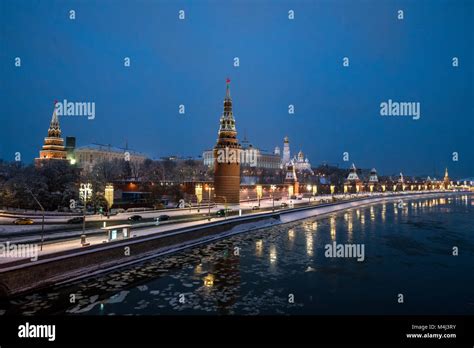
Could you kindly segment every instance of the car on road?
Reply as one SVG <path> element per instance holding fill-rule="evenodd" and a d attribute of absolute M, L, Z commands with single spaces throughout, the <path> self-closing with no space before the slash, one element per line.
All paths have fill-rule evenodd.
<path fill-rule="evenodd" d="M 288 204 L 286 203 L 281 203 L 280 206 L 282 208 L 287 208 L 288 206 Z"/>
<path fill-rule="evenodd" d="M 138 221 L 142 220 L 142 216 L 138 215 L 133 215 L 129 217 L 128 220 L 131 221 Z"/>
<path fill-rule="evenodd" d="M 15 220 L 14 219 L 13 224 L 18 225 L 30 225 L 34 223 L 34 221 L 32 219 L 28 218 L 19 218 Z"/>
<path fill-rule="evenodd" d="M 217 216 L 219 217 L 223 217 L 229 214 L 232 210 L 228 208 L 226 209 L 219 209 L 216 213 Z"/>
<path fill-rule="evenodd" d="M 289 199 L 296 200 L 297 196 L 296 198 L 296 195 L 293 195 L 289 197 L 291 198 Z"/>
<path fill-rule="evenodd" d="M 168 215 L 161 215 L 157 217 L 157 221 L 166 221 L 170 219 L 170 216 Z"/>
<path fill-rule="evenodd" d="M 84 220 L 84 218 L 82 217 L 75 217 L 70 219 L 66 222 L 69 224 L 78 224 L 83 222 Z"/>
<path fill-rule="evenodd" d="M 258 206 L 254 206 L 253 205 L 252 210 L 258 210 L 261 208 Z"/>

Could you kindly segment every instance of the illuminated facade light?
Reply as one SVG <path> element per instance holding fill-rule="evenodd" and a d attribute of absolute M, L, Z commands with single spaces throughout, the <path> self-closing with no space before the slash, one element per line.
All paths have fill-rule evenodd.
<path fill-rule="evenodd" d="M 79 193 L 79 197 L 81 201 L 85 204 L 92 196 L 93 191 L 92 190 L 92 184 L 90 183 L 82 183 L 80 184 Z"/>
<path fill-rule="evenodd" d="M 197 198 L 197 202 L 199 205 L 202 201 L 203 193 L 203 188 L 201 184 L 197 184 L 195 187 L 195 194 Z"/>
<path fill-rule="evenodd" d="M 114 188 L 112 184 L 107 184 L 105 188 L 104 197 L 108 204 L 108 208 L 112 207 L 112 206 L 114 202 Z"/>

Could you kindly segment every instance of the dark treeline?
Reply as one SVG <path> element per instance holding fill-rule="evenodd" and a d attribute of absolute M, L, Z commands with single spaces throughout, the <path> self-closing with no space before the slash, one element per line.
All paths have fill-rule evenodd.
<path fill-rule="evenodd" d="M 123 161 L 125 160 L 117 160 L 98 162 L 89 173 L 64 161 L 44 161 L 42 166 L 25 165 L 20 162 L 7 162 L 0 160 L 0 207 L 39 210 L 39 205 L 34 201 L 33 194 L 46 210 L 69 210 L 72 200 L 79 203 L 79 189 L 80 183 L 92 183 L 93 195 L 87 203 L 96 211 L 99 207 L 105 207 L 106 203 L 103 195 L 106 184 L 124 181 L 130 181 L 141 182 L 145 188 L 149 188 L 152 194 L 149 198 L 159 203 L 161 196 L 168 193 L 159 185 L 152 187 L 151 183 L 157 183 L 163 181 L 179 182 L 195 180 L 208 180 L 212 179 L 212 173 L 201 162 L 193 160 L 176 161 L 168 160 L 153 161 L 148 159 L 142 163 Z M 169 187 L 171 196 L 178 196 L 179 192 Z"/>

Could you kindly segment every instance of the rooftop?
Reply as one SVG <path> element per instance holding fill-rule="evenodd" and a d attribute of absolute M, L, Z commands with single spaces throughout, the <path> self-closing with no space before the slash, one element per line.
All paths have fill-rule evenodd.
<path fill-rule="evenodd" d="M 82 146 L 76 148 L 76 152 L 78 150 L 90 150 L 108 152 L 124 153 L 126 151 L 133 155 L 142 156 L 146 157 L 146 155 L 142 153 L 127 148 L 115 147 L 109 144 L 108 145 L 100 144 L 96 144 L 92 143 L 94 144 L 90 144 Z"/>

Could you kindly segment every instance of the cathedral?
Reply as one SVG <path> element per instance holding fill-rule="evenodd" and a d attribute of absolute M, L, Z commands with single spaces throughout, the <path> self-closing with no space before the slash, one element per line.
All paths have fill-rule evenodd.
<path fill-rule="evenodd" d="M 56 111 L 56 107 L 54 109 L 52 117 L 48 131 L 48 136 L 44 138 L 44 144 L 40 153 L 39 158 L 36 158 L 35 161 L 36 165 L 41 165 L 42 161 L 53 160 L 67 160 L 67 152 L 64 145 L 64 141 L 61 137 L 61 131 L 58 117 Z"/>
<path fill-rule="evenodd" d="M 223 113 L 220 119 L 220 127 L 218 133 L 217 143 L 214 148 L 214 183 L 215 201 L 220 203 L 237 204 L 240 202 L 240 161 L 231 160 L 240 157 L 241 146 L 238 141 L 236 128 L 232 108 L 232 100 L 230 94 L 230 79 L 226 80 L 226 95 L 224 99 L 224 108 Z M 226 158 L 222 160 L 224 152 Z"/>
<path fill-rule="evenodd" d="M 285 135 L 284 141 L 283 154 L 281 164 L 281 168 L 286 168 L 290 163 L 295 170 L 295 171 L 300 173 L 306 171 L 313 174 L 309 160 L 305 158 L 303 152 L 299 151 L 298 155 L 291 158 L 289 140 L 289 138 Z"/>
<path fill-rule="evenodd" d="M 307 171 L 313 174 L 313 172 L 311 168 L 311 165 L 308 159 L 309 158 L 305 158 L 303 152 L 300 150 L 297 157 L 296 155 L 292 160 L 293 164 L 294 162 L 295 169 L 299 172 Z"/>

